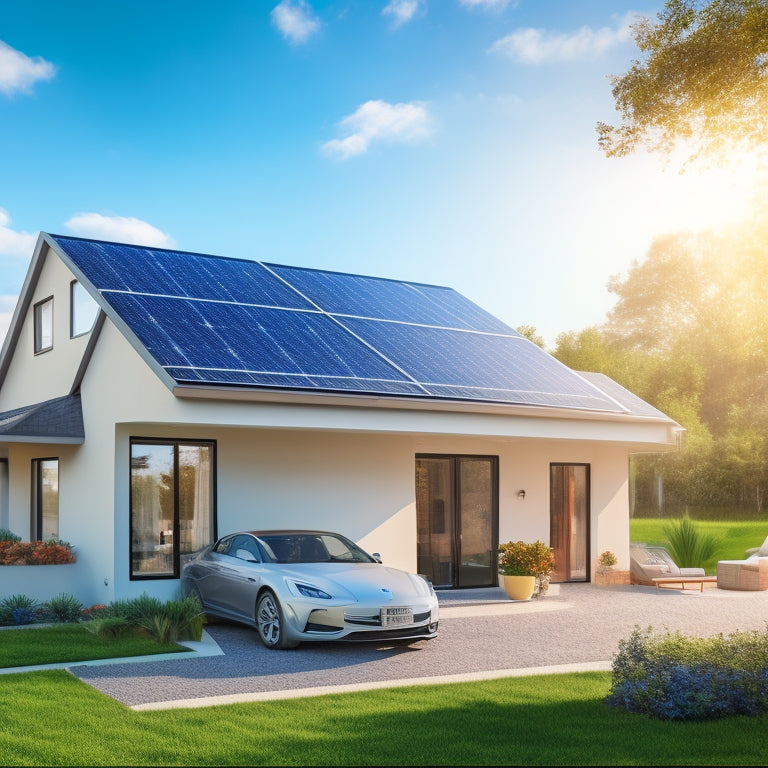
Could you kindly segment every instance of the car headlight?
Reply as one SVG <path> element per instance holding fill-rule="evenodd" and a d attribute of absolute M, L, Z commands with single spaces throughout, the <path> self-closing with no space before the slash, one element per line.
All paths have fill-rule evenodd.
<path fill-rule="evenodd" d="M 328 600 L 332 599 L 332 595 L 314 586 L 298 582 L 294 582 L 292 583 L 295 588 L 302 596 L 310 598 Z"/>

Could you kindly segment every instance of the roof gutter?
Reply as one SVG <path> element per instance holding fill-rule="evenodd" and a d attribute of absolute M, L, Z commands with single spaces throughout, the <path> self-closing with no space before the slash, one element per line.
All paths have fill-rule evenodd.
<path fill-rule="evenodd" d="M 397 410 L 410 410 L 466 413 L 582 420 L 666 424 L 679 433 L 686 430 L 671 419 L 631 414 L 625 411 L 619 412 L 579 409 L 568 409 L 560 407 L 499 403 L 479 403 L 455 400 L 428 400 L 398 396 L 385 397 L 374 395 L 324 392 L 312 393 L 291 393 L 276 389 L 255 389 L 232 387 L 218 387 L 176 384 L 172 389 L 174 396 L 187 399 L 220 400 L 224 401 L 324 406 L 355 407 Z"/>

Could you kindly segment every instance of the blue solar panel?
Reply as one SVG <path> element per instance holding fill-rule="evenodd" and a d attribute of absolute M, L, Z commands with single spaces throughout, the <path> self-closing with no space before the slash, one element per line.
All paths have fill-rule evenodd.
<path fill-rule="evenodd" d="M 51 236 L 65 260 L 90 281 L 153 358 L 177 383 L 321 392 L 343 392 L 416 398 L 521 404 L 621 412 L 641 407 L 610 396 L 560 363 L 493 316 L 449 288 L 150 248 Z"/>
<path fill-rule="evenodd" d="M 266 266 L 282 277 L 322 310 L 331 314 L 348 315 L 419 324 L 506 333 L 517 335 L 515 331 L 501 321 L 450 288 L 409 283 L 385 279 L 268 264 Z"/>
<path fill-rule="evenodd" d="M 497 400 L 534 404 L 617 409 L 595 388 L 529 341 L 519 336 L 493 335 L 439 328 L 429 328 L 346 317 L 343 322 L 359 337 L 375 348 L 422 385 L 432 396 L 464 399 Z"/>
<path fill-rule="evenodd" d="M 389 392 L 412 394 L 420 391 L 419 387 L 327 316 L 320 313 L 196 301 L 186 299 L 115 293 L 107 296 L 110 303 L 160 365 L 178 380 L 288 387 L 320 387 L 316 380 L 325 382 L 322 388 L 376 392 L 382 386 Z"/>
<path fill-rule="evenodd" d="M 108 243 L 56 236 L 57 241 L 99 291 L 121 291 L 197 298 L 293 308 L 311 308 L 310 303 L 257 262 L 209 256 L 137 246 Z"/>

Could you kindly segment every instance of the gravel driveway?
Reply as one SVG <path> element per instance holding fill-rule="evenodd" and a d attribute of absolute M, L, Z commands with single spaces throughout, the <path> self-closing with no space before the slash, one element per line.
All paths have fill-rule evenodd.
<path fill-rule="evenodd" d="M 500 588 L 439 593 L 441 608 L 439 637 L 409 645 L 354 643 L 306 643 L 291 651 L 271 651 L 262 646 L 253 630 L 225 623 L 208 625 L 207 632 L 223 653 L 217 656 L 95 666 L 71 666 L 70 671 L 84 681 L 125 704 L 140 709 L 194 706 L 384 686 L 508 676 L 513 674 L 574 669 L 608 669 L 619 639 L 627 637 L 635 625 L 680 631 L 692 635 L 706 635 L 751 629 L 764 629 L 768 618 L 768 592 L 737 592 L 708 588 L 703 591 L 656 590 L 652 587 L 597 587 L 587 584 L 565 584 L 543 599 L 520 603 L 510 602 Z"/>

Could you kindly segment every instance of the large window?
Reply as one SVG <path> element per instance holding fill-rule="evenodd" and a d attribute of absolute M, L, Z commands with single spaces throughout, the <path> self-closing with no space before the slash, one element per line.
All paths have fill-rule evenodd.
<path fill-rule="evenodd" d="M 53 346 L 53 296 L 34 305 L 34 353 L 36 354 L 50 350 Z"/>
<path fill-rule="evenodd" d="M 59 463 L 57 458 L 47 458 L 43 459 L 34 459 L 32 463 L 33 491 L 32 532 L 32 540 L 46 540 L 59 535 Z"/>
<path fill-rule="evenodd" d="M 131 485 L 130 494 L 131 558 L 131 578 L 178 578 L 182 567 L 192 554 L 211 544 L 215 538 L 215 507 L 216 447 L 213 441 L 148 440 L 136 438 L 131 440 Z"/>
<path fill-rule="evenodd" d="M 71 282 L 70 295 L 70 306 L 71 310 L 70 323 L 70 334 L 72 338 L 87 333 L 92 329 L 98 313 L 99 306 L 82 285 L 81 283 L 75 280 Z"/>

